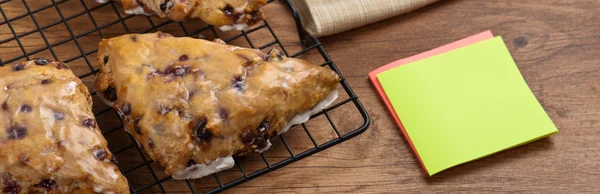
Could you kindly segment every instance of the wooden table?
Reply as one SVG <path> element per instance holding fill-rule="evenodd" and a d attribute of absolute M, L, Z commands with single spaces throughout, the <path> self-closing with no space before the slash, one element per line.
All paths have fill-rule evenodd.
<path fill-rule="evenodd" d="M 368 111 L 373 121 L 368 131 L 354 139 L 292 165 L 232 189 L 233 193 L 287 192 L 311 193 L 422 192 L 556 192 L 561 193 L 584 192 L 600 193 L 600 11 L 600 1 L 569 0 L 557 1 L 542 0 L 520 1 L 489 0 L 481 1 L 441 1 L 417 11 L 336 35 L 320 39 Z M 497 36 L 502 36 L 528 84 L 560 131 L 554 136 L 453 168 L 432 177 L 427 177 L 367 77 L 367 73 L 384 64 L 422 52 L 489 29 Z M 281 24 L 277 18 L 270 20 L 282 27 L 294 28 L 291 24 Z"/>
<path fill-rule="evenodd" d="M 600 193 L 600 11 L 600 0 L 541 0 L 519 1 L 491 0 L 481 1 L 456 0 L 439 2 L 417 11 L 336 35 L 320 39 L 327 50 L 370 114 L 372 121 L 370 128 L 363 134 L 347 142 L 231 189 L 226 193 L 336 193 L 351 192 L 355 193 L 442 192 L 547 192 L 566 193 L 579 192 Z M 369 71 L 395 60 L 413 55 L 488 29 L 505 40 L 525 79 L 558 128 L 559 134 L 450 169 L 432 177 L 426 176 L 367 77 Z M 301 49 L 289 11 L 278 1 L 265 7 L 270 23 L 284 45 L 292 50 Z M 359 116 L 338 112 L 331 117 L 339 122 L 337 127 L 351 129 L 360 123 Z M 0 59 L 5 60 L 22 54 L 15 41 L 0 45 Z M 316 128 L 315 136 L 325 140 L 334 136 L 320 120 L 308 125 Z M 305 148 L 298 130 L 291 130 L 285 135 L 293 149 Z M 45 36 L 51 40 L 71 37 L 64 27 L 45 30 Z M 77 40 L 84 50 L 94 49 L 100 37 L 93 34 Z M 180 182 L 168 181 L 162 184 L 169 193 L 186 193 L 186 186 Z M 28 49 L 45 44 L 39 35 L 20 38 Z M 151 181 L 147 173 L 135 171 L 128 174 L 132 183 Z M 70 54 L 80 52 L 74 47 L 62 46 L 54 51 L 64 60 Z M 201 179 L 192 182 L 197 188 L 212 189 L 216 183 L 213 179 Z M 1 8 L 11 16 L 24 12 L 23 8 L 8 3 Z M 69 63 L 79 76 L 87 69 L 83 59 Z M 116 118 L 98 118 L 100 127 L 107 128 L 118 124 Z M 277 144 L 267 155 L 281 159 L 288 156 Z M 116 27 L 103 30 L 103 37 L 113 37 L 125 33 Z M 261 168 L 255 155 L 245 160 L 250 171 Z M 35 15 L 38 22 L 49 21 L 56 13 L 41 13 Z M 0 26 L 0 41 L 13 35 L 5 26 Z M 88 27 L 89 23 L 74 21 L 68 23 L 76 30 Z M 107 138 L 112 147 L 126 144 L 113 135 Z M 94 16 L 99 24 L 112 13 L 95 12 Z M 301 57 L 312 61 L 319 58 L 318 53 L 309 53 Z M 179 35 L 176 27 L 166 26 L 159 29 Z M 32 24 L 12 24 L 19 28 L 36 28 Z M 125 156 L 118 156 L 122 164 L 134 159 Z M 62 10 L 77 9 L 77 5 L 66 4 Z M 97 100 L 95 110 L 107 108 Z M 87 57 L 96 66 L 95 53 Z M 147 193 L 159 193 L 159 188 L 150 188 Z M 51 52 L 43 51 L 40 55 L 52 58 Z M 93 78 L 83 80 L 89 87 L 93 82 Z M 138 22 L 133 22 L 131 31 L 136 32 Z M 246 45 L 237 39 L 233 44 Z M 134 150 L 125 154 L 137 154 Z M 154 163 L 152 167 L 161 171 Z M 350 108 L 341 110 L 354 111 Z"/>

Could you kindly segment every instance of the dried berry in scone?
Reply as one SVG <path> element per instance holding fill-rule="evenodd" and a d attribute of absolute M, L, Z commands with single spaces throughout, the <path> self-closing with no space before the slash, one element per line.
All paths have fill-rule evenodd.
<path fill-rule="evenodd" d="M 60 62 L 40 58 L 36 58 L 31 61 L 0 67 L 0 102 L 2 106 L 0 113 L 0 186 L 3 193 L 111 193 L 122 194 L 129 193 L 129 188 L 126 180 L 112 161 L 114 157 L 107 148 L 107 143 L 98 128 L 91 109 L 92 101 L 88 90 L 79 79 L 75 76 L 67 65 Z"/>
<path fill-rule="evenodd" d="M 115 99 L 105 99 L 122 117 L 126 128 L 155 161 L 159 162 L 175 179 L 198 178 L 233 166 L 232 156 L 264 151 L 271 145 L 269 139 L 297 124 L 307 121 L 310 116 L 326 107 L 337 98 L 336 85 L 341 78 L 331 69 L 311 64 L 306 61 L 287 57 L 275 50 L 265 54 L 259 50 L 243 48 L 200 39 L 186 38 L 176 38 L 164 33 L 159 32 L 147 34 L 130 34 L 104 40 L 100 43 L 98 59 L 101 68 L 96 81 L 95 90 L 102 96 L 114 96 Z"/>
<path fill-rule="evenodd" d="M 266 5 L 266 0 L 115 0 L 122 4 L 127 14 L 143 14 L 148 15 L 155 14 L 163 18 L 169 18 L 177 21 L 181 21 L 187 19 L 200 19 L 209 24 L 219 27 L 221 30 L 226 31 L 234 29 L 239 30 L 243 30 L 263 20 L 264 15 L 260 8 Z M 99 2 L 107 2 L 107 0 L 96 0 Z"/>

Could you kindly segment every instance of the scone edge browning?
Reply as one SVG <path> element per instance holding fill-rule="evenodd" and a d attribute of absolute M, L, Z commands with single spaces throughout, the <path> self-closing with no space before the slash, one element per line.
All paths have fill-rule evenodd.
<path fill-rule="evenodd" d="M 243 48 L 190 38 L 175 38 L 165 33 L 158 32 L 150 34 L 132 34 L 104 40 L 100 44 L 98 59 L 101 66 L 95 89 L 103 96 L 116 96 L 115 100 L 110 102 L 117 111 L 122 113 L 123 106 L 128 112 L 123 118 L 126 127 L 150 155 L 154 159 L 167 169 L 167 173 L 171 175 L 199 164 L 209 164 L 218 159 L 226 160 L 230 155 L 243 155 L 259 150 L 268 144 L 268 139 L 275 136 L 294 115 L 310 110 L 334 90 L 339 80 L 337 74 L 332 70 L 314 65 L 302 60 L 286 58 L 276 51 L 265 54 L 257 50 Z M 156 136 L 156 129 L 169 131 Z M 116 91 L 116 95 L 106 95 L 106 91 Z M 139 90 L 140 94 L 132 93 Z M 165 147 L 169 148 L 167 153 Z"/>
<path fill-rule="evenodd" d="M 0 130 L 0 186 L 4 193 L 28 193 L 35 192 L 66 193 L 70 192 L 83 193 L 130 193 L 127 181 L 121 174 L 115 164 L 116 160 L 109 150 L 91 111 L 92 101 L 87 88 L 71 71 L 68 65 L 57 61 L 35 58 L 34 60 L 0 68 L 0 101 L 3 105 L 0 111 L 0 124 L 4 129 Z"/>
<path fill-rule="evenodd" d="M 261 9 L 266 4 L 266 0 L 115 0 L 122 4 L 126 14 L 137 14 L 148 15 L 155 14 L 162 18 L 169 18 L 176 21 L 182 21 L 186 19 L 201 19 L 208 24 L 219 27 L 222 31 L 237 30 L 244 30 L 250 26 L 252 26 L 264 19 L 264 14 Z M 105 0 L 95 0 L 99 3 L 103 3 L 108 2 Z"/>

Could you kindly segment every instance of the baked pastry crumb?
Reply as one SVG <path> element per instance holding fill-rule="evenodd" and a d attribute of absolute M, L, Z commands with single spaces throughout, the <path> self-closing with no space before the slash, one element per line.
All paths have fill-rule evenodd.
<path fill-rule="evenodd" d="M 287 130 L 293 125 L 307 121 L 311 115 L 320 111 L 334 101 L 337 97 L 336 87 L 340 79 L 336 72 L 330 69 L 311 64 L 306 61 L 287 57 L 275 50 L 265 54 L 259 50 L 227 45 L 218 40 L 214 42 L 186 37 L 177 38 L 161 32 L 145 34 L 130 34 L 103 40 L 99 46 L 98 62 L 102 65 L 96 81 L 95 89 L 121 116 L 127 130 L 153 159 L 161 164 L 175 179 L 198 178 L 233 166 L 232 156 L 239 156 L 266 150 L 270 145 L 270 139 Z"/>
<path fill-rule="evenodd" d="M 266 4 L 266 0 L 115 0 L 122 4 L 126 14 L 145 15 L 157 15 L 162 18 L 169 18 L 176 21 L 182 21 L 186 19 L 200 19 L 209 24 L 217 27 L 223 31 L 236 30 L 244 30 L 263 20 L 265 16 L 261 9 Z M 99 3 L 105 3 L 109 0 L 95 0 Z"/>
<path fill-rule="evenodd" d="M 107 143 L 97 125 L 91 109 L 92 105 L 92 100 L 87 88 L 83 84 L 71 71 L 68 65 L 60 62 L 36 57 L 34 60 L 6 66 L 0 68 L 0 100 L 2 106 L 0 113 L 0 170 L 0 189 L 5 193 L 17 194 L 22 193 L 130 193 L 127 181 L 120 172 L 115 163 L 117 159 L 108 151 Z"/>

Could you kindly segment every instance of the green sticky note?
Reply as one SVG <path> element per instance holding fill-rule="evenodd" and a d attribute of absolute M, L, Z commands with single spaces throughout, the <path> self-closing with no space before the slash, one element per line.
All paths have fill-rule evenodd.
<path fill-rule="evenodd" d="M 430 176 L 456 165 L 477 159 L 500 151 L 520 145 L 557 133 L 557 129 L 531 91 L 524 80 L 501 37 L 496 37 L 426 59 L 408 64 L 380 73 L 377 77 L 415 147 Z"/>

